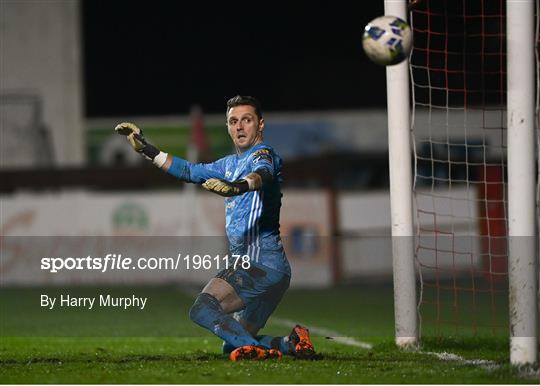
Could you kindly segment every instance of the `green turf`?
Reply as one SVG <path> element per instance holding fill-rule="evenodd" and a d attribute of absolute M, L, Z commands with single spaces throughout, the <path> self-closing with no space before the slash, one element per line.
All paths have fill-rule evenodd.
<path fill-rule="evenodd" d="M 508 363 L 508 339 L 502 336 L 430 338 L 424 340 L 421 352 L 402 352 L 393 345 L 393 327 L 392 292 L 390 287 L 353 287 L 328 290 L 290 290 L 263 332 L 270 334 L 283 334 L 289 330 L 281 324 L 283 319 L 297 320 L 312 326 L 323 327 L 374 345 L 372 349 L 349 346 L 316 334 L 314 342 L 322 358 L 314 361 L 302 361 L 287 357 L 280 361 L 233 363 L 220 354 L 221 342 L 189 321 L 187 311 L 192 300 L 185 292 L 174 287 L 157 288 L 71 289 L 2 289 L 0 296 L 0 326 L 2 335 L 0 345 L 0 379 L 2 383 L 495 383 L 538 383 L 539 379 L 524 379 Z M 149 305 L 145 311 L 76 310 L 43 312 L 37 305 L 42 291 L 51 294 L 63 292 L 89 294 L 104 292 L 123 295 L 133 293 L 149 296 Z M 498 365 L 492 369 L 460 362 L 443 361 L 425 352 L 444 352 L 458 354 L 467 359 L 488 359 Z"/>

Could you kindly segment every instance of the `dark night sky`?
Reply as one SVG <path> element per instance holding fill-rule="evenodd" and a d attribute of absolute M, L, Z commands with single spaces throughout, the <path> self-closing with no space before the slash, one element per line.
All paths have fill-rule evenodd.
<path fill-rule="evenodd" d="M 288 3 L 244 1 L 222 2 L 201 1 L 190 3 L 183 1 L 165 1 L 83 0 L 84 71 L 86 94 L 86 113 L 87 117 L 126 115 L 185 114 L 192 103 L 200 103 L 206 112 L 222 112 L 227 98 L 236 94 L 249 94 L 260 98 L 265 111 L 360 108 L 385 104 L 384 69 L 369 62 L 361 50 L 361 38 L 364 25 L 373 18 L 383 14 L 383 1 L 331 2 L 320 4 L 305 1 Z"/>

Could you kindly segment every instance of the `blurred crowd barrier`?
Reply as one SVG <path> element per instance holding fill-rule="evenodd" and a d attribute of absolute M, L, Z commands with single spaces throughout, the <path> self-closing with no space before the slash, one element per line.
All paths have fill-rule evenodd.
<path fill-rule="evenodd" d="M 1 268 L 3 284 L 116 283 L 122 282 L 151 283 L 175 282 L 201 284 L 216 273 L 217 266 L 213 265 L 211 270 L 138 270 L 134 272 L 111 272 L 105 273 L 76 270 L 54 274 L 39 269 L 41 258 L 101 256 L 111 253 L 151 257 L 177 257 L 179 253 L 190 255 L 224 256 L 227 252 L 223 199 L 197 189 L 185 189 L 179 192 L 149 191 L 133 193 L 109 193 L 80 191 L 57 193 L 22 193 L 2 197 L 1 235 L 3 240 Z M 337 194 L 328 190 L 286 189 L 284 195 L 281 216 L 281 232 L 284 246 L 293 270 L 293 285 L 323 287 L 342 282 L 358 281 L 389 280 L 392 274 L 389 195 L 387 191 L 367 192 L 344 192 Z M 448 228 L 452 233 L 452 238 L 436 236 L 439 247 L 444 242 L 450 243 L 449 250 L 458 248 L 459 235 L 475 233 L 477 226 L 472 218 L 462 217 L 459 223 L 454 221 L 462 213 L 477 210 L 467 201 L 465 207 L 448 208 Z M 456 264 L 455 255 L 437 256 L 439 266 Z M 444 217 L 439 226 L 444 229 Z"/>

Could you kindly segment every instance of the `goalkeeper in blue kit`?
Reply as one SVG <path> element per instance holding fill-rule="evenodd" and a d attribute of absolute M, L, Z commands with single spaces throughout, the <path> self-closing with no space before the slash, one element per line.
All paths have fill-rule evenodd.
<path fill-rule="evenodd" d="M 211 163 L 193 164 L 181 158 L 162 152 L 146 141 L 141 130 L 132 123 L 120 123 L 115 129 L 117 133 L 126 136 L 132 147 L 159 168 L 183 181 L 200 184 L 209 191 L 225 197 L 226 217 L 226 231 L 230 246 L 231 255 L 249 255 L 251 266 L 247 269 L 240 267 L 224 269 L 210 280 L 196 299 L 189 313 L 191 320 L 223 339 L 223 351 L 230 355 L 231 360 L 281 358 L 283 353 L 303 358 L 312 357 L 315 353 L 307 328 L 297 325 L 288 336 L 278 337 L 257 335 L 275 309 L 289 286 L 291 271 L 279 235 L 279 215 L 281 204 L 282 160 L 271 147 L 263 143 L 264 121 L 259 103 L 255 98 L 247 96 L 236 96 L 228 100 L 226 113 L 228 132 L 238 152 Z"/>

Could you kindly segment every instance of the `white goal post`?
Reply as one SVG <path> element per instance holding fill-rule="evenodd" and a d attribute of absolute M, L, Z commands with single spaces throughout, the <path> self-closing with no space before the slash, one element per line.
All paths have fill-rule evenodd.
<path fill-rule="evenodd" d="M 510 358 L 512 364 L 519 365 L 537 362 L 537 284 L 535 174 L 535 91 L 534 87 L 535 71 L 535 42 L 534 21 L 535 9 L 533 0 L 508 0 L 506 4 L 507 18 L 507 87 L 508 200 L 509 272 Z"/>
<path fill-rule="evenodd" d="M 418 327 L 416 305 L 416 283 L 415 279 L 412 207 L 412 179 L 410 121 L 409 68 L 408 59 L 399 64 L 386 67 L 387 87 L 389 158 L 391 217 L 391 225 L 393 264 L 395 336 L 396 344 L 401 347 L 414 346 L 418 344 Z M 399 17 L 407 21 L 407 2 L 403 0 L 385 0 L 385 14 Z"/>

